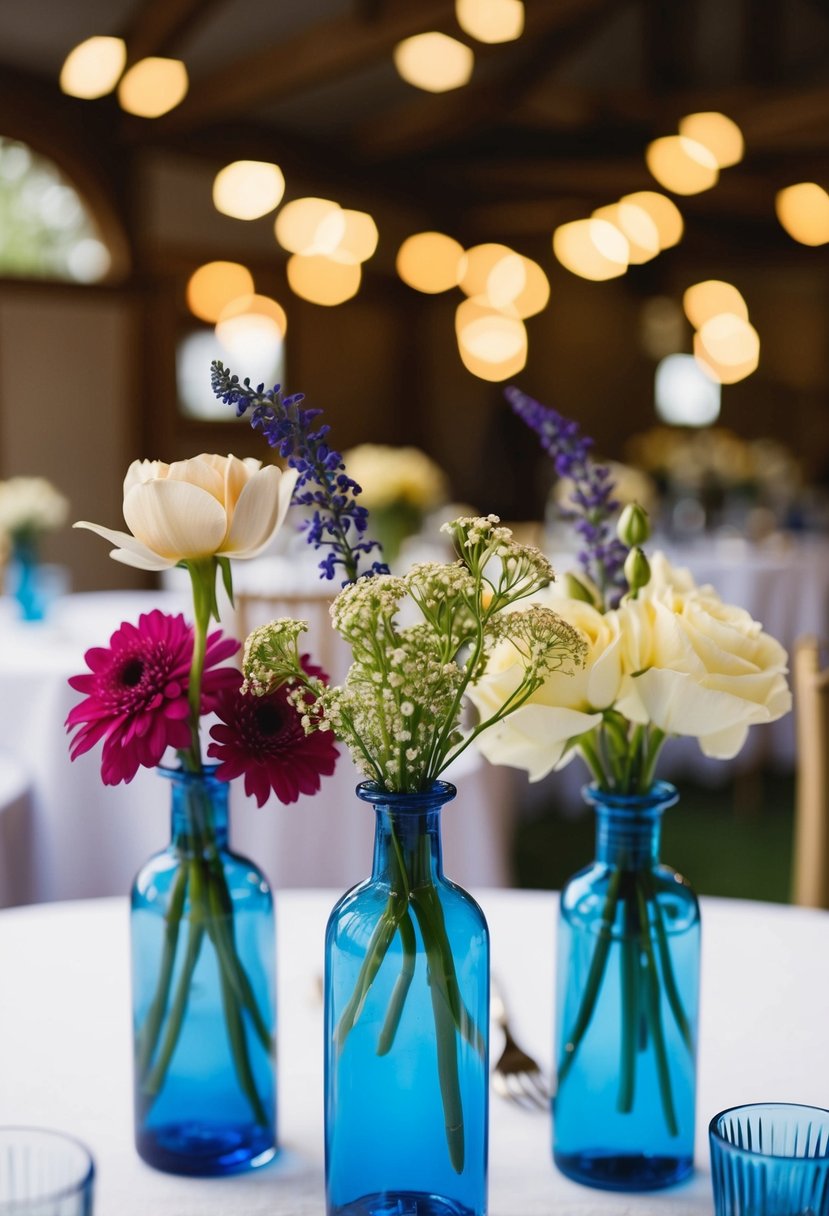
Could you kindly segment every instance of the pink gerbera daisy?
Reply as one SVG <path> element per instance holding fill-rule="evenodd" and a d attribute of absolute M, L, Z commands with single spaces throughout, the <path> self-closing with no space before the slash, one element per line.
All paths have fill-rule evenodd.
<path fill-rule="evenodd" d="M 216 776 L 227 782 L 243 774 L 246 795 L 255 797 L 260 808 L 273 791 L 282 803 L 296 802 L 300 794 L 314 794 L 320 789 L 321 777 L 333 774 L 338 754 L 334 739 L 330 731 L 305 734 L 300 714 L 289 699 L 290 688 L 283 686 L 266 696 L 242 695 L 240 674 L 234 688 L 226 688 L 220 695 L 215 711 L 222 723 L 211 728 L 210 735 L 214 742 L 208 746 L 208 756 L 220 761 Z M 303 668 L 308 674 L 327 679 L 322 670 L 311 665 L 303 655 Z"/>
<path fill-rule="evenodd" d="M 69 678 L 71 688 L 88 695 L 70 711 L 66 721 L 67 730 L 79 726 L 70 744 L 73 760 L 104 738 L 101 773 L 105 785 L 131 781 L 140 766 L 153 767 L 160 763 L 167 747 L 186 749 L 193 745 L 189 720 L 188 683 L 193 653 L 194 631 L 181 614 L 174 616 L 155 610 L 139 617 L 138 626 L 125 622 L 111 635 L 109 648 L 93 647 L 83 656 L 91 672 Z M 238 684 L 239 672 L 231 667 L 210 670 L 237 652 L 240 643 L 216 630 L 207 641 L 201 700 L 201 713 L 212 712 L 223 689 Z"/>

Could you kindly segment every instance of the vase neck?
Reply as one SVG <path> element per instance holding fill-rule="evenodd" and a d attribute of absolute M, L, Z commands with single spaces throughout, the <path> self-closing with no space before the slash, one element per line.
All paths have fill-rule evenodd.
<path fill-rule="evenodd" d="M 184 853 L 202 853 L 206 847 L 226 848 L 228 843 L 228 784 L 214 777 L 215 765 L 201 773 L 191 773 L 183 770 L 160 768 L 159 773 L 170 781 L 172 798 L 171 844 Z"/>
<path fill-rule="evenodd" d="M 431 884 L 442 879 L 443 873 L 440 815 L 442 806 L 455 795 L 454 787 L 445 782 L 436 782 L 428 792 L 409 794 L 388 793 L 379 789 L 372 783 L 365 783 L 358 788 L 358 795 L 373 804 L 376 817 L 372 880 L 385 883 L 398 891 Z"/>
<path fill-rule="evenodd" d="M 647 868 L 658 864 L 663 812 L 677 801 L 677 791 L 667 783 L 656 783 L 645 795 L 614 795 L 590 786 L 584 793 L 585 799 L 594 807 L 596 814 L 596 859 L 600 862 L 618 869 L 630 870 Z"/>

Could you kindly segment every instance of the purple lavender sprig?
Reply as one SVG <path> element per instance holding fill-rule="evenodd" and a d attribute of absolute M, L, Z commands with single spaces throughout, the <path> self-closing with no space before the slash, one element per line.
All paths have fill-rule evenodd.
<path fill-rule="evenodd" d="M 628 550 L 615 535 L 615 516 L 620 504 L 613 497 L 614 486 L 609 468 L 591 460 L 592 439 L 583 435 L 577 423 L 544 406 L 512 385 L 505 390 L 505 395 L 515 413 L 539 436 L 543 448 L 552 458 L 556 474 L 570 479 L 575 486 L 562 513 L 562 517 L 572 523 L 584 546 L 577 558 L 585 573 L 599 589 L 607 606 L 614 606 L 628 589 L 623 569 Z"/>
<path fill-rule="evenodd" d="M 360 569 L 367 555 L 376 550 L 382 556 L 380 542 L 366 538 L 369 511 L 356 502 L 362 488 L 346 474 L 341 455 L 328 445 L 327 436 L 330 428 L 326 423 L 315 427 L 315 421 L 323 412 L 318 409 L 302 409 L 303 393 L 283 397 L 280 385 L 266 390 L 263 383 L 253 390 L 248 377 L 242 381 L 218 360 L 211 363 L 211 383 L 214 394 L 226 404 L 234 405 L 239 418 L 250 410 L 250 422 L 299 474 L 292 499 L 292 504 L 314 509 L 312 515 L 301 526 L 315 550 L 327 545 L 331 549 L 319 566 L 324 578 L 333 579 L 339 566 L 343 569 L 345 584 L 368 574 L 389 573 L 387 565 L 376 559 L 367 569 Z"/>

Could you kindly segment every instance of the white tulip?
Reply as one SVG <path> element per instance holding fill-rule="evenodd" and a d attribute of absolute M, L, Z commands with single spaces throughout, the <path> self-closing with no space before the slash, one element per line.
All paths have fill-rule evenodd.
<path fill-rule="evenodd" d="M 284 472 L 274 466 L 263 467 L 258 459 L 205 454 L 169 465 L 158 461 L 133 461 L 124 480 L 123 514 L 130 532 L 123 532 L 81 520 L 73 526 L 90 529 L 119 547 L 110 553 L 115 560 L 143 570 L 161 571 L 184 561 L 196 561 L 218 556 L 236 559 L 255 557 L 266 548 L 284 522 L 298 474 L 295 470 Z"/>

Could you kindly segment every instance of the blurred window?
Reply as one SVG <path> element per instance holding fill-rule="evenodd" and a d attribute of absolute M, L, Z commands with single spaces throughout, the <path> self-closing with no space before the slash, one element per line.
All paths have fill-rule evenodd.
<path fill-rule="evenodd" d="M 91 212 L 71 182 L 55 164 L 19 141 L 0 135 L 0 276 L 62 279 L 80 283 L 96 282 L 106 277 L 111 265 L 110 253 Z"/>
<path fill-rule="evenodd" d="M 269 388 L 284 382 L 284 341 L 263 341 L 253 328 L 249 337 L 243 330 L 236 334 L 232 345 L 222 344 L 212 328 L 192 330 L 179 340 L 176 355 L 176 373 L 179 407 L 184 416 L 195 420 L 215 422 L 232 422 L 236 420 L 235 408 L 222 403 L 212 392 L 210 380 L 210 363 L 217 359 L 232 368 L 243 367 L 253 386 L 263 383 Z"/>

